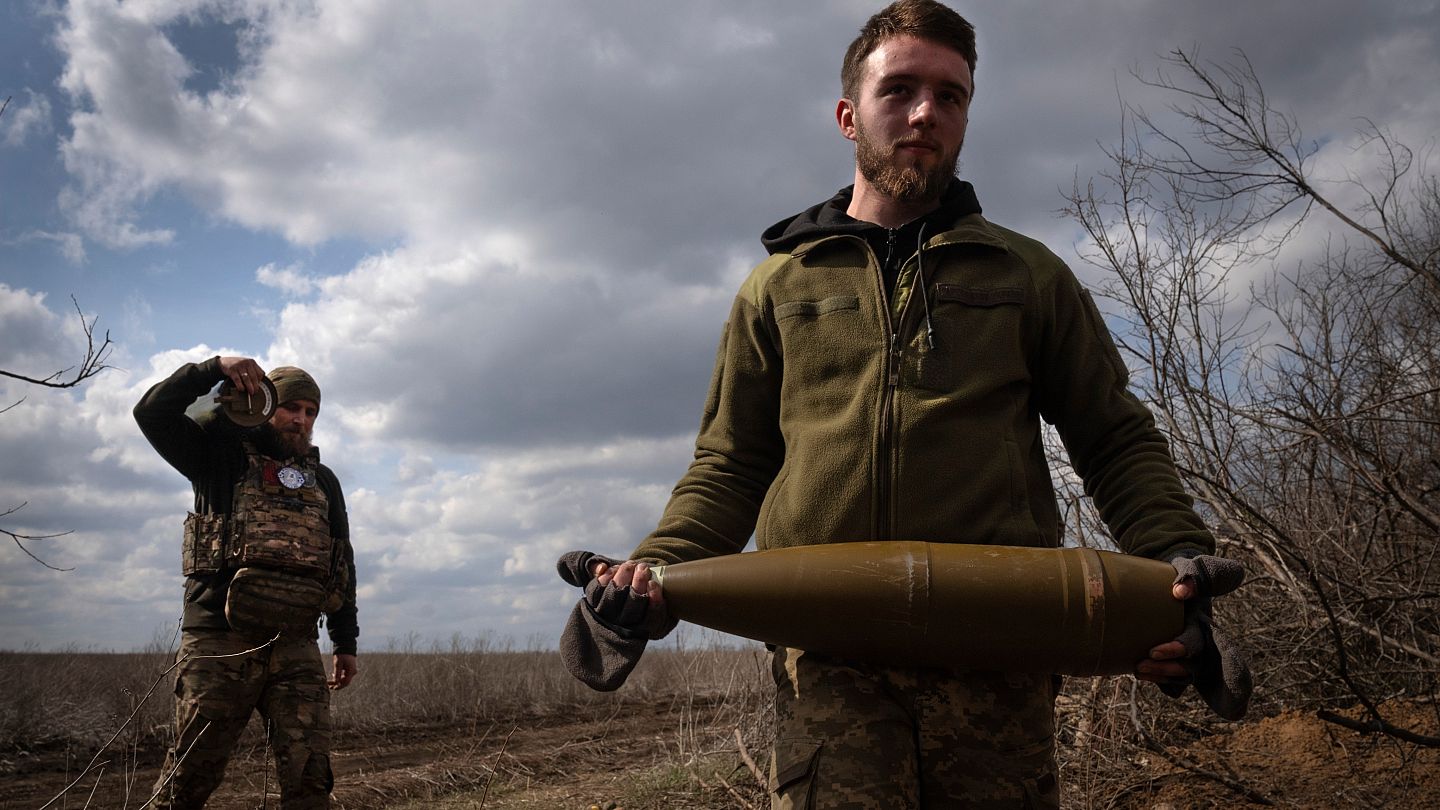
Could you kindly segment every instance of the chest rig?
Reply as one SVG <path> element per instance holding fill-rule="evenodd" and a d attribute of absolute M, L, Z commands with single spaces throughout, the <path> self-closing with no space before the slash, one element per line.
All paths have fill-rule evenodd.
<path fill-rule="evenodd" d="M 283 462 L 267 458 L 248 441 L 241 443 L 246 457 L 245 473 L 235 486 L 231 514 L 190 514 L 186 519 L 183 563 L 184 575 L 209 575 L 226 569 L 235 571 L 227 593 L 225 613 L 232 628 L 260 632 L 313 629 L 322 611 L 338 609 L 344 597 L 346 572 L 330 530 L 328 497 L 318 484 L 318 461 L 313 454 Z"/>
<path fill-rule="evenodd" d="M 317 463 L 313 454 L 283 463 L 261 455 L 250 442 L 244 442 L 248 466 L 245 475 L 236 485 L 232 510 L 228 561 L 233 567 L 260 566 L 328 578 L 334 542 L 329 530 L 329 499 L 317 483 Z"/>

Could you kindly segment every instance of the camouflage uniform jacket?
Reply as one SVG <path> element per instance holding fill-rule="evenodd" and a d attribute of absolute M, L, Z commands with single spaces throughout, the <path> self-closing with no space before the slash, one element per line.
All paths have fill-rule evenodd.
<path fill-rule="evenodd" d="M 236 484 L 247 472 L 247 460 L 242 443 L 243 432 L 223 417 L 193 421 L 184 411 L 198 398 L 209 391 L 223 379 L 218 356 L 199 364 L 187 364 L 151 388 L 136 406 L 133 413 L 144 435 L 165 460 L 192 482 L 195 496 L 194 512 L 202 514 L 231 514 Z M 324 464 L 317 464 L 317 483 L 328 499 L 330 533 L 339 547 L 350 577 L 342 605 L 337 611 L 326 614 L 326 626 L 336 654 L 356 654 L 358 630 L 353 549 L 349 540 L 348 517 L 341 488 L 333 472 Z M 213 575 L 193 575 L 186 580 L 183 626 L 186 630 L 203 628 L 228 629 L 224 608 L 228 585 L 235 571 L 224 569 Z"/>
<path fill-rule="evenodd" d="M 861 228 L 878 228 L 845 217 L 851 189 L 767 230 L 764 241 L 771 254 L 740 286 L 723 333 L 691 465 L 676 487 L 657 528 L 633 553 L 634 558 L 671 562 L 739 552 L 753 534 L 759 549 L 834 542 L 893 539 L 1056 547 L 1063 534 L 1041 433 L 1041 419 L 1053 424 L 1117 543 L 1126 552 L 1158 558 L 1184 549 L 1213 550 L 1213 541 L 1183 489 L 1168 448 L 1147 408 L 1127 390 L 1128 373 L 1092 299 L 1064 263 L 1038 242 L 985 220 L 969 184 L 955 181 L 936 222 L 897 257 L 894 290 L 887 295 L 880 260 Z"/>

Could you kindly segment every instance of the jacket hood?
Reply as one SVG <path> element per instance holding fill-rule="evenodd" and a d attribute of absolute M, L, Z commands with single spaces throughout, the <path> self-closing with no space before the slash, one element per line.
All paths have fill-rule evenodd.
<path fill-rule="evenodd" d="M 846 212 L 852 199 L 854 187 L 850 185 L 842 189 L 829 199 L 774 224 L 762 232 L 761 241 L 770 254 L 789 252 L 802 243 L 833 235 L 851 234 L 863 237 L 867 231 L 882 226 L 852 218 Z M 972 185 L 968 182 L 956 179 L 950 184 L 942 196 L 939 207 L 921 218 L 931 225 L 926 229 L 933 233 L 949 229 L 964 216 L 981 213 L 981 207 Z"/>

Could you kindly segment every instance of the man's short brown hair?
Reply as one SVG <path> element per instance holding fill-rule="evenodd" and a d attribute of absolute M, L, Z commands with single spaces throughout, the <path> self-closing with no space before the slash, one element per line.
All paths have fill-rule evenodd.
<path fill-rule="evenodd" d="M 977 59 L 974 27 L 960 15 L 941 3 L 930 0 L 898 0 L 880 11 L 870 18 L 847 50 L 842 68 L 842 92 L 845 98 L 856 100 L 863 74 L 865 60 L 884 40 L 897 35 L 909 35 L 928 40 L 953 49 L 964 57 L 973 76 Z"/>

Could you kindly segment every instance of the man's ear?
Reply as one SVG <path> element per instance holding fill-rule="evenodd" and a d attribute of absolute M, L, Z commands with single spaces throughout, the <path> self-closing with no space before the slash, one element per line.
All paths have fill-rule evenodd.
<path fill-rule="evenodd" d="M 853 101 L 842 97 L 837 103 L 836 116 L 837 125 L 842 135 L 847 139 L 853 141 L 857 139 L 855 124 L 855 106 Z"/>

